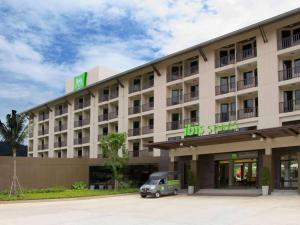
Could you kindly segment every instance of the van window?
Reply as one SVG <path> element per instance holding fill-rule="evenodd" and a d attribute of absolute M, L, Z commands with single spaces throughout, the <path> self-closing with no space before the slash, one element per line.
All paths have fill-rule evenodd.
<path fill-rule="evenodd" d="M 159 183 L 161 186 L 161 184 L 165 184 L 165 182 L 166 184 L 165 179 L 161 179 Z"/>

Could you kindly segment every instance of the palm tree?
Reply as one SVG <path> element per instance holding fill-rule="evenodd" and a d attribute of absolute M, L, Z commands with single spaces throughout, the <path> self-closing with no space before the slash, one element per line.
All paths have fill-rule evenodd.
<path fill-rule="evenodd" d="M 10 145 L 13 155 L 13 175 L 10 192 L 10 197 L 13 192 L 13 194 L 17 194 L 18 192 L 18 188 L 21 193 L 23 193 L 22 192 L 16 173 L 16 154 L 18 146 L 23 143 L 27 135 L 27 133 L 26 116 L 24 115 L 16 114 L 18 113 L 14 110 L 13 109 L 11 114 L 7 114 L 6 118 L 6 122 L 5 124 L 0 121 L 0 138 L 5 142 Z"/>

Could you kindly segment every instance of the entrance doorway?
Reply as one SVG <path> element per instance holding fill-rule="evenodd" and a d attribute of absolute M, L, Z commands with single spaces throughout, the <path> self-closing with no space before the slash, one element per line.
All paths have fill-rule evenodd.
<path fill-rule="evenodd" d="M 285 189 L 297 189 L 298 187 L 298 165 L 297 154 L 287 154 L 289 155 L 285 155 L 281 156 L 280 161 L 280 188 Z"/>

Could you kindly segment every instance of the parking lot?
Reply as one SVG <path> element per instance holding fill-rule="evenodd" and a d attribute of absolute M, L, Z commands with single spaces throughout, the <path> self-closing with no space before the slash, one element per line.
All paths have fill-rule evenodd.
<path fill-rule="evenodd" d="M 183 195 L 164 197 L 157 199 L 152 198 L 143 199 L 136 195 L 117 196 L 101 198 L 74 200 L 65 200 L 19 203 L 0 203 L 0 225 L 22 224 L 62 225 L 92 225 L 96 224 L 107 225 L 170 225 L 178 224 L 183 225 L 199 224 L 204 225 L 300 225 L 300 196 L 279 196 L 257 197 L 223 197 L 201 196 L 189 196 Z"/>

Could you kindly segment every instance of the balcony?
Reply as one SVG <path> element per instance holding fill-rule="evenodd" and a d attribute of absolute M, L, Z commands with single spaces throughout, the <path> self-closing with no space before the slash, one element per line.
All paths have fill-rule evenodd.
<path fill-rule="evenodd" d="M 194 91 L 194 92 L 184 94 L 184 102 L 188 102 L 197 100 L 199 99 L 199 95 L 198 91 Z"/>
<path fill-rule="evenodd" d="M 220 85 L 215 87 L 215 94 L 218 95 L 226 94 L 231 92 L 235 92 L 236 90 L 236 84 L 237 83 L 233 82 L 229 84 Z"/>
<path fill-rule="evenodd" d="M 258 108 L 252 107 L 254 108 L 249 108 L 239 109 L 238 112 L 238 119 L 247 119 L 249 118 L 258 117 Z"/>
<path fill-rule="evenodd" d="M 253 78 L 249 78 L 244 80 L 239 80 L 237 83 L 237 89 L 240 90 L 246 89 L 254 87 L 257 87 L 257 77 L 251 77 Z"/>
<path fill-rule="evenodd" d="M 68 144 L 64 141 L 60 141 L 62 142 L 55 142 L 54 144 L 54 148 L 59 148 L 68 146 L 66 145 Z"/>
<path fill-rule="evenodd" d="M 187 77 L 194 75 L 199 73 L 199 69 L 198 65 L 194 65 L 196 66 L 192 66 L 186 70 L 184 76 Z"/>
<path fill-rule="evenodd" d="M 75 111 L 76 110 L 85 108 L 90 106 L 90 100 L 86 100 L 83 102 L 76 102 L 74 106 Z"/>
<path fill-rule="evenodd" d="M 116 90 L 112 90 L 110 93 L 109 98 L 112 99 L 118 98 L 119 94 L 119 92 L 116 88 Z"/>
<path fill-rule="evenodd" d="M 278 40 L 278 50 L 285 49 L 290 47 L 295 46 L 300 44 L 300 34 L 295 34 L 289 37 L 283 38 Z"/>
<path fill-rule="evenodd" d="M 68 113 L 68 107 L 66 106 L 59 109 L 56 109 L 55 112 L 55 116 L 58 116 Z"/>
<path fill-rule="evenodd" d="M 182 78 L 182 74 L 178 72 L 179 73 L 168 74 L 167 77 L 167 82 L 169 82 L 177 80 Z"/>
<path fill-rule="evenodd" d="M 100 95 L 99 98 L 99 103 L 104 102 L 109 100 L 109 94 L 102 94 L 104 95 Z"/>
<path fill-rule="evenodd" d="M 129 86 L 129 94 L 136 92 L 141 91 L 141 85 L 133 85 Z"/>
<path fill-rule="evenodd" d="M 144 112 L 149 111 L 154 109 L 154 102 L 149 102 L 142 105 L 142 111 Z"/>
<path fill-rule="evenodd" d="M 108 115 L 108 119 L 110 120 L 113 119 L 118 118 L 118 112 L 116 111 L 112 111 L 114 112 L 110 112 Z"/>
<path fill-rule="evenodd" d="M 229 55 L 227 56 L 217 57 L 215 63 L 216 68 L 218 68 L 226 66 L 231 64 L 235 64 L 235 55 Z"/>
<path fill-rule="evenodd" d="M 135 128 L 133 129 L 129 129 L 128 132 L 128 137 L 135 136 L 139 136 L 140 134 L 141 129 L 139 128 Z"/>
<path fill-rule="evenodd" d="M 54 130 L 55 132 L 59 132 L 62 131 L 67 130 L 67 124 L 63 124 L 61 125 L 55 126 Z"/>
<path fill-rule="evenodd" d="M 101 141 L 102 137 L 107 136 L 107 133 L 102 133 L 104 134 L 99 134 L 98 137 L 98 141 Z"/>
<path fill-rule="evenodd" d="M 107 113 L 105 114 L 99 115 L 98 118 L 98 122 L 107 121 L 108 119 L 108 115 L 110 114 Z"/>
<path fill-rule="evenodd" d="M 221 123 L 225 122 L 234 121 L 236 120 L 236 111 L 228 111 L 230 112 L 216 113 L 215 115 L 215 119 L 216 123 Z"/>
<path fill-rule="evenodd" d="M 38 145 L 38 150 L 45 150 L 49 148 L 48 144 L 49 143 L 45 144 Z"/>
<path fill-rule="evenodd" d="M 171 121 L 173 122 L 168 122 L 166 123 L 166 127 L 167 131 L 174 130 L 182 129 L 182 121 Z"/>
<path fill-rule="evenodd" d="M 148 126 L 142 127 L 142 134 L 146 134 L 153 133 L 153 131 L 154 125 L 150 125 Z"/>
<path fill-rule="evenodd" d="M 184 119 L 184 125 L 188 124 L 192 124 L 199 123 L 199 117 L 192 117 L 190 118 Z"/>
<path fill-rule="evenodd" d="M 74 139 L 74 145 L 79 145 L 89 143 L 89 139 L 91 138 L 88 137 L 84 137 L 82 138 Z"/>
<path fill-rule="evenodd" d="M 238 52 L 237 56 L 237 60 L 238 62 L 243 61 L 248 59 L 253 58 L 257 56 L 257 52 L 256 47 L 254 48 L 246 49 L 242 50 L 239 52 Z"/>
<path fill-rule="evenodd" d="M 150 88 L 154 86 L 154 79 L 150 79 L 152 80 L 145 80 L 143 83 L 143 90 L 146 89 Z"/>
<path fill-rule="evenodd" d="M 280 113 L 284 113 L 296 111 L 300 110 L 300 99 L 295 99 L 297 100 L 292 100 L 281 102 L 279 104 L 279 111 Z"/>
<path fill-rule="evenodd" d="M 38 118 L 39 121 L 43 121 L 49 119 L 49 113 L 43 113 L 45 114 L 40 114 Z"/>
<path fill-rule="evenodd" d="M 129 157 L 133 158 L 142 157 L 153 157 L 153 150 L 145 149 L 141 150 L 134 150 L 127 152 L 129 153 Z"/>
<path fill-rule="evenodd" d="M 33 131 L 31 131 L 27 134 L 29 134 L 29 138 L 33 138 Z"/>
<path fill-rule="evenodd" d="M 182 103 L 182 96 L 180 95 L 176 96 L 175 96 L 168 98 L 167 99 L 167 106 L 170 106 L 180 104 Z"/>
<path fill-rule="evenodd" d="M 128 113 L 129 115 L 136 114 L 141 112 L 141 107 L 139 106 L 135 106 L 128 108 Z"/>
<path fill-rule="evenodd" d="M 75 127 L 80 127 L 90 124 L 90 119 L 88 118 L 89 119 L 77 120 L 79 121 L 74 121 L 74 127 L 77 128 Z"/>
<path fill-rule="evenodd" d="M 39 136 L 45 135 L 49 134 L 49 129 L 41 129 L 43 130 L 39 130 L 38 133 Z"/>
<path fill-rule="evenodd" d="M 295 68 L 290 68 L 278 71 L 278 80 L 281 81 L 289 80 L 297 77 L 300 77 L 300 67 L 293 67 Z"/>

